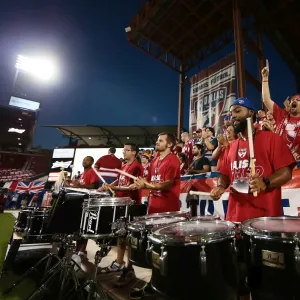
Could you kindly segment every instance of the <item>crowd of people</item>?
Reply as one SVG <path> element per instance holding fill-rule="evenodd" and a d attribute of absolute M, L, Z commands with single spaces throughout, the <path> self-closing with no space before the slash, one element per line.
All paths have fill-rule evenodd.
<path fill-rule="evenodd" d="M 182 133 L 181 140 L 177 140 L 172 133 L 161 133 L 157 140 L 155 150 L 140 150 L 137 145 L 129 143 L 124 145 L 122 161 L 115 156 L 116 148 L 110 148 L 108 154 L 98 159 L 94 166 L 98 171 L 119 168 L 126 173 L 115 176 L 112 172 L 103 173 L 105 181 L 98 191 L 114 191 L 117 197 L 128 197 L 135 200 L 137 204 L 141 203 L 140 190 L 149 189 L 148 213 L 158 213 L 180 211 L 180 175 L 192 175 L 218 170 L 220 174 L 218 180 L 217 186 L 211 190 L 210 197 L 214 200 L 219 200 L 228 187 L 229 195 L 226 219 L 233 222 L 242 222 L 247 219 L 258 217 L 277 216 L 282 216 L 281 187 L 292 178 L 292 170 L 296 165 L 295 159 L 299 159 L 300 127 L 300 95 L 296 95 L 285 101 L 285 109 L 281 108 L 271 100 L 268 82 L 269 74 L 268 64 L 262 71 L 262 92 L 264 104 L 267 110 L 261 110 L 257 111 L 252 101 L 246 98 L 238 98 L 231 104 L 229 114 L 224 117 L 224 122 L 216 133 L 213 127 L 200 128 L 190 135 L 187 131 Z M 136 277 L 131 262 L 126 266 L 124 260 L 126 245 L 126 239 L 118 239 L 117 258 L 103 272 L 121 272 L 115 284 L 120 287 L 127 284 Z M 97 187 L 99 179 L 93 169 L 94 159 L 88 156 L 83 161 L 84 171 L 78 180 L 65 183 L 78 187 L 92 189 Z M 153 293 L 151 285 L 147 284 L 141 289 L 133 291 L 130 295 L 130 299 L 140 299 Z M 249 291 L 245 285 L 245 279 L 240 277 L 239 295 L 249 299 Z M 78 244 L 77 250 L 79 255 L 85 255 L 87 241 L 82 240 Z M 250 140 L 253 140 L 254 152 L 251 157 Z"/>

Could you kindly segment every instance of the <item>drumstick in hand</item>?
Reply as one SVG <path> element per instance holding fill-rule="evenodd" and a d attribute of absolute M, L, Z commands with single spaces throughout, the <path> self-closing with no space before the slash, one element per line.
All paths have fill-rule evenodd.
<path fill-rule="evenodd" d="M 100 179 L 102 182 L 107 184 L 107 183 L 101 175 L 101 174 L 96 171 L 96 169 L 93 169 L 94 171 Z M 111 188 L 109 185 L 107 186 L 110 191 L 111 192 L 113 197 L 115 197 L 115 193 Z"/>
<path fill-rule="evenodd" d="M 134 180 L 135 180 L 137 179 L 138 178 L 122 170 L 116 169 L 115 169 L 117 172 Z M 152 184 L 147 182 L 147 186 L 151 187 L 149 188 L 154 188 L 154 184 L 153 186 Z"/>
<path fill-rule="evenodd" d="M 210 196 L 210 193 L 208 192 L 194 191 L 190 191 L 189 194 L 192 195 L 206 196 Z"/>
<path fill-rule="evenodd" d="M 249 148 L 250 156 L 250 160 L 251 176 L 254 176 L 255 174 L 255 162 L 254 151 L 253 136 L 251 120 L 250 116 L 248 119 L 247 117 L 247 124 L 248 134 Z M 255 192 L 253 192 L 253 196 L 256 197 L 257 197 L 257 191 Z"/>

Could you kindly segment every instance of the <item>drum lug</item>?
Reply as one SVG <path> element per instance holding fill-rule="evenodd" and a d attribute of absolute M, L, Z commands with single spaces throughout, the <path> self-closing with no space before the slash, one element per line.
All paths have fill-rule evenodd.
<path fill-rule="evenodd" d="M 231 244 L 234 254 L 238 253 L 237 252 L 236 242 L 236 238 L 233 238 L 233 242 Z"/>
<path fill-rule="evenodd" d="M 148 239 L 147 243 L 147 247 L 146 251 L 148 252 L 152 252 L 153 246 L 154 245 L 150 245 L 150 241 Z"/>
<path fill-rule="evenodd" d="M 167 251 L 164 251 L 164 246 L 161 246 L 161 255 L 159 259 L 160 273 L 163 276 L 167 276 Z"/>
<path fill-rule="evenodd" d="M 207 259 L 205 249 L 205 245 L 201 245 L 200 259 L 201 275 L 204 276 L 206 275 L 207 271 Z"/>
<path fill-rule="evenodd" d="M 299 275 L 300 273 L 300 251 L 299 246 L 297 241 L 296 244 L 294 252 L 295 257 L 296 271 Z"/>
<path fill-rule="evenodd" d="M 254 251 L 256 246 L 253 242 L 251 237 L 250 239 L 250 248 L 249 250 L 250 252 L 251 261 L 254 265 L 255 263 L 255 256 Z"/>

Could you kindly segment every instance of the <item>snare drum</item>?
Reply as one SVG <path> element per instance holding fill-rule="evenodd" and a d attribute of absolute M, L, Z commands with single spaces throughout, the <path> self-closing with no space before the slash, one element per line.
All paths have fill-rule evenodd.
<path fill-rule="evenodd" d="M 202 299 L 236 299 L 238 282 L 237 268 L 235 247 L 233 242 L 235 234 L 235 225 L 230 221 L 207 221 L 203 222 L 195 221 L 182 222 L 167 226 L 157 230 L 147 237 L 153 243 L 152 256 L 152 287 L 167 299 L 195 299 L 196 295 Z"/>
<path fill-rule="evenodd" d="M 112 228 L 118 219 L 128 216 L 128 207 L 135 202 L 131 199 L 126 197 L 120 198 L 106 197 L 108 198 L 92 198 L 84 202 L 81 220 L 80 229 L 81 236 L 84 238 L 101 238 L 111 236 L 113 232 Z"/>
<path fill-rule="evenodd" d="M 151 268 L 151 250 L 147 237 L 150 232 L 166 225 L 184 221 L 187 219 L 184 217 L 169 216 L 164 213 L 160 214 L 158 213 L 145 216 L 135 220 L 128 225 L 129 237 L 128 235 L 129 245 L 129 259 L 134 265 L 145 268 Z M 150 253 L 150 257 L 148 254 L 146 250 Z"/>
<path fill-rule="evenodd" d="M 14 231 L 17 232 L 24 232 L 25 228 L 26 228 L 27 220 L 28 216 L 37 208 L 35 207 L 29 207 L 25 209 L 19 211 L 17 220 L 16 221 L 14 227 Z"/>
<path fill-rule="evenodd" d="M 241 228 L 247 255 L 248 277 L 248 283 L 253 299 L 265 300 L 274 299 L 286 299 L 284 300 L 300 299 L 300 254 L 299 250 L 300 238 L 300 218 L 296 217 L 264 217 L 260 218 L 250 219 L 243 222 Z"/>

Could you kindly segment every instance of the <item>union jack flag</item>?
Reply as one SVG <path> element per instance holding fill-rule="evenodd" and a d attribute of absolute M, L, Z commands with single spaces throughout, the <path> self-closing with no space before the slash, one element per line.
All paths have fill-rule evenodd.
<path fill-rule="evenodd" d="M 17 187 L 16 185 L 15 191 L 18 193 L 24 193 L 28 194 L 32 193 L 34 194 L 39 192 L 44 189 L 45 185 L 45 182 L 41 181 L 34 181 L 32 182 L 18 182 Z"/>

